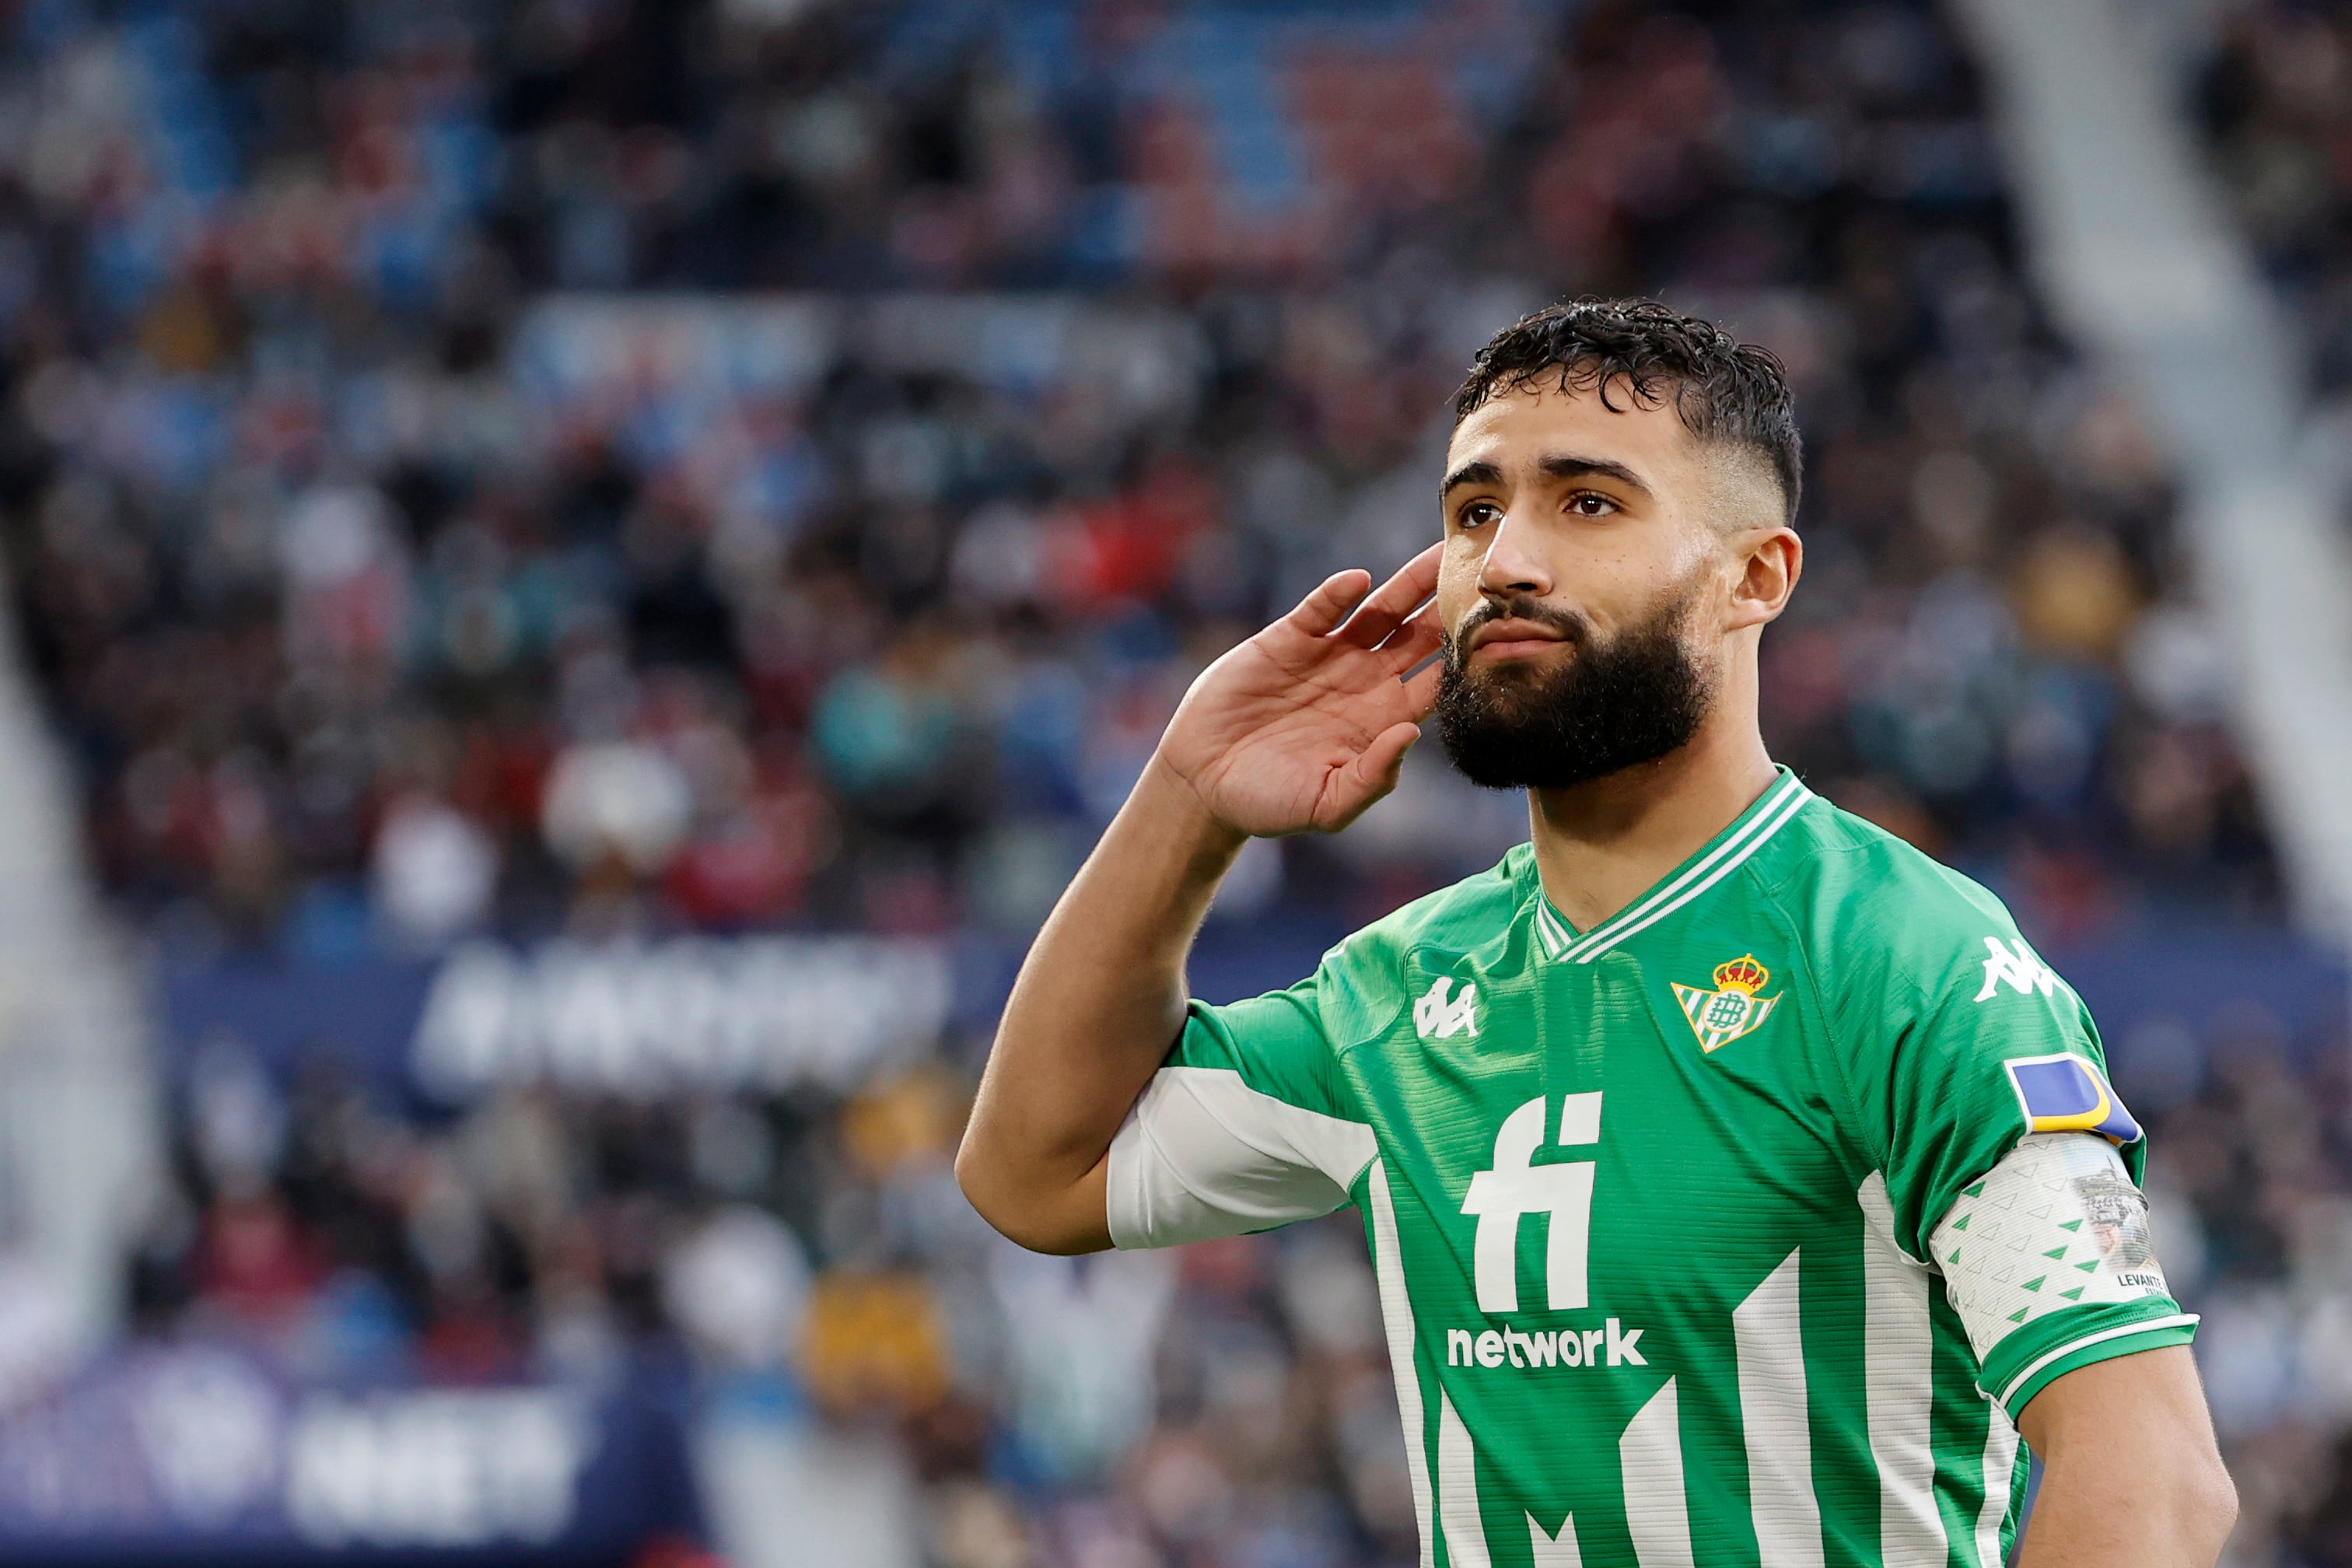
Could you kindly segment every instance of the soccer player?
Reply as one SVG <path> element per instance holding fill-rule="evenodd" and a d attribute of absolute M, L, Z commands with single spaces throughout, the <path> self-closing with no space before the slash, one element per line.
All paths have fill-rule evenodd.
<path fill-rule="evenodd" d="M 1426 1568 L 1997 1567 L 2009 1549 L 2027 1471 L 2018 1435 L 2047 1468 L 2021 1561 L 2029 1568 L 2211 1564 L 2236 1511 L 2188 1349 L 2192 1331 L 2148 1246 L 2142 1132 L 2109 1087 L 2092 1020 L 1987 891 L 1818 797 L 1769 758 L 1758 728 L 1758 641 L 1798 584 L 1800 446 L 1789 391 L 1770 355 L 1652 302 L 1589 300 L 1538 311 L 1490 342 L 1462 386 L 1442 490 L 1443 540 L 1381 585 L 1343 572 L 1197 679 L 1123 808 L 1041 932 L 1013 988 L 958 1163 L 965 1192 L 999 1230 L 1034 1249 L 1072 1253 L 1255 1232 L 1354 1205 L 1362 1215 L 1386 1322 Z M 1184 957 L 1220 880 L 1248 836 L 1340 830 L 1394 785 L 1403 756 L 1432 713 L 1453 763 L 1478 784 L 1527 791 L 1533 837 L 1491 870 L 1409 905 L 1346 940 L 1289 990 L 1222 1008 L 1187 1002 Z"/>

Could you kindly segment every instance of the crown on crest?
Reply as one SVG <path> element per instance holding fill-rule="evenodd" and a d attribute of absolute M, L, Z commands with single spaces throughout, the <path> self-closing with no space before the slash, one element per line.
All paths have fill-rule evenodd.
<path fill-rule="evenodd" d="M 1769 971 L 1751 955 L 1744 956 L 1720 964 L 1712 973 L 1717 989 L 1725 991 L 1736 991 L 1751 996 L 1769 981 Z"/>

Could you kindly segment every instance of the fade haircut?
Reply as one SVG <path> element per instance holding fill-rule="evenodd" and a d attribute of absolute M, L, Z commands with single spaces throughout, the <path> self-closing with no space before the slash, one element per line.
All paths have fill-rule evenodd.
<path fill-rule="evenodd" d="M 1785 523 L 1795 521 L 1801 487 L 1801 443 L 1781 361 L 1761 346 L 1740 343 L 1718 327 L 1654 300 L 1587 297 L 1541 309 L 1500 331 L 1482 348 L 1454 397 L 1455 424 L 1493 398 L 1551 379 L 1560 391 L 1595 391 L 1606 407 L 1618 411 L 1612 394 L 1621 387 L 1643 406 L 1660 406 L 1670 395 L 1683 425 L 1700 443 L 1736 447 L 1768 463 L 1782 494 Z"/>

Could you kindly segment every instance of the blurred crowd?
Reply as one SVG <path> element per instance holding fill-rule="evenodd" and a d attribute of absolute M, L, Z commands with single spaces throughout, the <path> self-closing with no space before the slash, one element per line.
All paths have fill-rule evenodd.
<path fill-rule="evenodd" d="M 2352 13 L 2340 4 L 2285 4 L 2279 0 L 2244 0 L 2222 9 L 2222 24 L 2213 47 L 2197 61 L 2190 97 L 2215 166 L 2244 231 L 2305 337 L 2313 378 L 2321 395 L 2336 399 L 2352 384 L 2352 163 L 2347 163 L 2346 137 L 2352 129 Z"/>
<path fill-rule="evenodd" d="M 2017 277 L 1998 170 L 1965 65 L 1925 9 L 1609 5 L 1392 6 L 1353 26 L 1313 8 L 587 4 L 344 7 L 247 2 L 74 26 L 72 5 L 31 6 L 17 24 L 46 63 L 16 82 L 0 239 L 10 379 L 5 476 L 25 635 L 75 752 L 106 885 L 177 945 L 313 951 L 494 930 L 722 927 L 791 920 L 935 930 L 1034 910 L 991 888 L 1048 886 L 1118 796 L 1188 674 L 1337 561 L 1389 563 L 1433 528 L 1418 486 L 1467 352 L 1514 309 L 1569 291 L 1649 289 L 1723 317 L 1790 361 L 1811 440 L 1809 584 L 1768 670 L 1777 750 L 1819 783 L 1937 849 L 2087 907 L 2154 892 L 2260 907 L 2271 889 L 2242 773 L 2216 722 L 2216 658 L 2168 539 L 2166 475 L 2127 410 L 2052 342 Z M 509 352 L 537 302 L 572 290 L 1031 290 L 1050 286 L 1158 316 L 1156 344 L 1105 370 L 1037 343 L 1013 374 L 945 357 L 911 368 L 853 320 L 801 375 L 747 376 L 689 399 L 660 371 L 530 379 Z M 1454 795 L 1426 811 L 1420 880 L 1486 855 L 1492 825 Z M 1310 898 L 1359 872 L 1306 846 L 1283 854 Z M 1552 38 L 1539 69 L 1490 68 L 1522 29 Z"/>
<path fill-rule="evenodd" d="M 780 928 L 1022 940 L 1118 804 L 1192 673 L 1338 565 L 1391 566 L 1431 536 L 1446 397 L 1479 342 L 1521 310 L 1575 292 L 1654 292 L 1772 346 L 1789 364 L 1808 439 L 1805 587 L 1766 644 L 1765 710 L 1773 750 L 1829 796 L 1995 884 L 2036 934 L 2080 938 L 2161 913 L 2276 920 L 2270 848 L 2222 716 L 2223 661 L 2172 536 L 2167 467 L 2124 402 L 2055 340 L 2028 289 L 1974 71 L 1928 5 L 1634 0 L 214 0 L 204 6 L 27 0 L 0 84 L 0 507 L 19 635 L 72 759 L 100 879 L 163 966 L 429 956 L 472 934 L 588 941 Z M 141 1331 L 251 1335 L 301 1367 L 593 1378 L 630 1357 L 665 1357 L 718 1405 L 898 1434 L 937 1563 L 1313 1567 L 1412 1561 L 1411 1510 L 1363 1256 L 1345 1217 L 1274 1238 L 1077 1264 L 1012 1254 L 960 1202 L 947 1165 L 981 1040 L 950 1037 L 930 1061 L 851 1096 L 694 1097 L 625 1105 L 520 1085 L 448 1120 L 376 1101 L 325 1070 L 278 1082 L 217 1041 L 180 1075 L 176 1190 L 131 1272 Z M 2201 1087 L 2198 1038 L 2155 1091 L 2173 1206 L 2211 1291 L 2255 1313 L 2308 1300 L 2344 1192 L 2335 1105 L 2252 1029 L 2237 1066 Z M 2287 5 L 2247 20 L 2207 96 L 2265 237 L 2325 324 L 2336 308 L 2332 124 L 2344 68 L 2326 23 Z M 1255 847 L 1220 918 L 1357 921 L 1492 860 L 1525 826 L 1421 748 L 1401 792 L 1341 839 Z M 2278 1519 L 2351 1518 L 2320 1458 L 2341 1415 L 2299 1405 Z M 2281 1447 L 2287 1418 L 2245 1394 L 2231 1440 Z"/>
<path fill-rule="evenodd" d="M 2238 1550 L 2245 1563 L 2352 1563 L 2352 1118 L 2340 1037 L 2298 1069 L 2294 1052 L 2259 1021 L 2210 1045 L 2215 1080 L 2159 1122 L 2153 1157 L 2203 1216 L 2208 1288 L 2200 1352 L 2248 1516 Z M 2250 0 L 2222 8 L 2215 46 L 2196 60 L 2189 94 L 2223 192 L 2279 296 L 2320 409 L 2308 458 L 2340 474 L 2337 433 L 2352 379 L 2352 11 L 2339 4 Z"/>

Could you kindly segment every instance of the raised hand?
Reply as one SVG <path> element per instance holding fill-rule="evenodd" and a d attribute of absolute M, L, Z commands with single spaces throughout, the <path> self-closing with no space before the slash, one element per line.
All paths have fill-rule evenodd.
<path fill-rule="evenodd" d="M 1433 665 L 1408 680 L 1401 678 L 1443 646 L 1444 631 L 1427 601 L 1436 584 L 1442 546 L 1433 544 L 1372 592 L 1369 574 L 1356 569 L 1329 577 L 1288 614 L 1222 657 L 1195 680 L 1171 721 L 1154 760 L 1191 788 L 1213 818 L 1235 831 L 1258 836 L 1339 830 L 1395 787 L 1403 759 L 1435 702 L 1439 672 Z"/>

